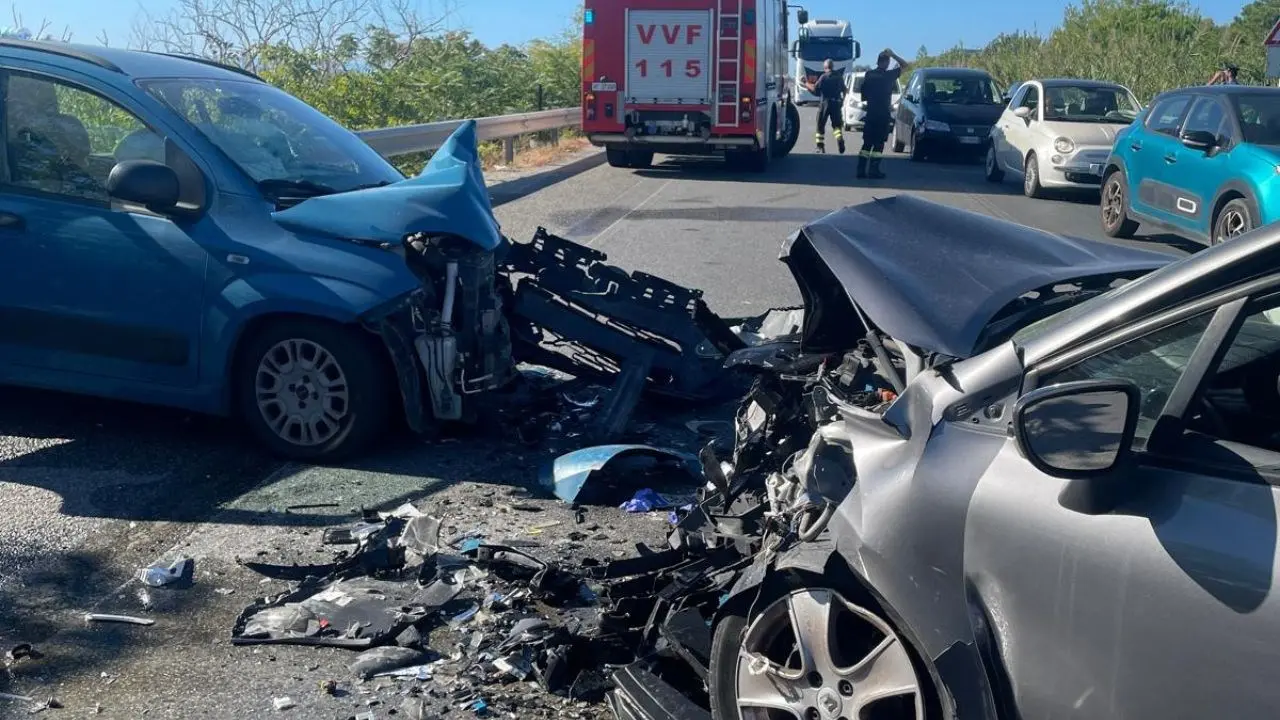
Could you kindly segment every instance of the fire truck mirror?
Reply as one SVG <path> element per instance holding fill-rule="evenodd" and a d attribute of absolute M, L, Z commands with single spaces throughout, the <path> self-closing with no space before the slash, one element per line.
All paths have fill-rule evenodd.
<path fill-rule="evenodd" d="M 809 15 L 806 9 L 801 8 L 797 10 L 797 20 L 798 24 L 803 25 L 808 23 L 809 19 Z"/>
<path fill-rule="evenodd" d="M 861 49 L 860 42 L 855 40 L 854 43 L 854 60 L 860 59 L 862 54 Z"/>

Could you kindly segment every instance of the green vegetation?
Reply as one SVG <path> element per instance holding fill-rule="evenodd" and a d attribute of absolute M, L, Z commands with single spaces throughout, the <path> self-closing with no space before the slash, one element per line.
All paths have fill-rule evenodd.
<path fill-rule="evenodd" d="M 1198 13 L 1191 5 L 1171 0 L 1084 0 L 1067 8 L 1061 24 L 1047 36 L 1024 32 L 1002 34 L 982 49 L 955 48 L 934 56 L 922 47 L 917 56 L 917 66 L 960 66 L 987 69 L 1004 88 L 1020 80 L 1049 77 L 1068 77 L 1112 80 L 1128 86 L 1144 103 L 1163 90 L 1205 83 L 1225 62 L 1239 66 L 1241 83 L 1265 84 L 1265 54 L 1262 43 L 1280 13 L 1280 0 L 1256 0 L 1246 5 L 1230 24 L 1218 25 Z"/>

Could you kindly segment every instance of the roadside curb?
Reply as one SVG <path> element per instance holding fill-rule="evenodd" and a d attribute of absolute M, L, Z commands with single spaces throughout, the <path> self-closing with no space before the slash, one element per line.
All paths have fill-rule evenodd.
<path fill-rule="evenodd" d="M 563 163 L 545 166 L 513 178 L 501 180 L 487 187 L 492 203 L 495 207 L 520 198 L 570 178 L 604 163 L 605 154 L 601 148 L 592 147 L 577 154 Z"/>

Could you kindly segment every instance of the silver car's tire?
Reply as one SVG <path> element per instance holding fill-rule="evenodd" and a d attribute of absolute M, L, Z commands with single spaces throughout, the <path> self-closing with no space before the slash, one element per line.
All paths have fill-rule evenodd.
<path fill-rule="evenodd" d="M 729 615 L 717 626 L 712 652 L 711 705 L 715 720 L 751 720 L 780 717 L 836 719 L 841 718 L 883 717 L 922 720 L 926 717 L 928 685 L 921 678 L 903 638 L 878 614 L 852 602 L 836 589 L 809 586 L 780 595 L 749 617 Z"/>
<path fill-rule="evenodd" d="M 994 183 L 998 183 L 1002 181 L 1004 177 L 1004 173 L 999 164 L 995 149 L 994 143 L 989 143 L 985 161 L 985 175 L 987 180 Z"/>
<path fill-rule="evenodd" d="M 246 339 L 239 353 L 235 381 L 240 412 L 252 433 L 274 454 L 296 460 L 329 461 L 350 456 L 364 450 L 382 434 L 393 406 L 392 379 L 395 373 L 375 344 L 376 338 L 367 332 L 318 320 L 290 319 L 269 324 Z"/>
<path fill-rule="evenodd" d="M 1034 153 L 1028 153 L 1024 167 L 1024 174 L 1023 191 L 1025 196 L 1031 198 L 1044 198 L 1044 190 L 1040 179 L 1038 159 Z"/>

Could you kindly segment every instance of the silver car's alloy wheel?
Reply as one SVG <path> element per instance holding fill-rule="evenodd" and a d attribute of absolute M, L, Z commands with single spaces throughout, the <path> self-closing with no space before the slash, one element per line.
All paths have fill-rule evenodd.
<path fill-rule="evenodd" d="M 350 411 L 348 380 L 335 356 L 314 341 L 302 339 L 288 339 L 275 344 L 260 359 L 255 377 L 255 394 L 259 410 L 267 424 L 283 441 L 300 446 L 314 446 L 328 442 L 340 432 Z"/>
<path fill-rule="evenodd" d="M 924 699 L 918 675 L 904 643 L 887 623 L 873 613 L 854 604 L 835 591 L 816 587 L 792 592 L 771 604 L 746 628 L 738 660 L 735 695 L 742 720 L 789 717 L 801 720 L 858 720 L 879 703 L 891 704 L 900 710 L 896 717 L 924 720 Z"/>

